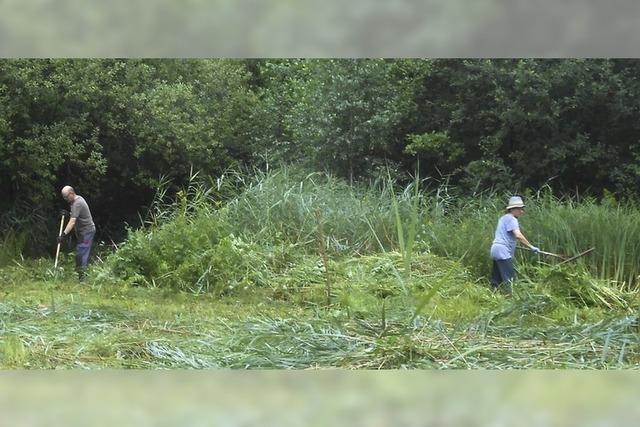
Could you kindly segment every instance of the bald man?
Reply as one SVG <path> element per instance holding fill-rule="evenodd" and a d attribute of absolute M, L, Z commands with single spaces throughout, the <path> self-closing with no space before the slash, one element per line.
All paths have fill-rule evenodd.
<path fill-rule="evenodd" d="M 70 219 L 62 235 L 58 237 L 58 243 L 67 238 L 71 231 L 75 229 L 77 239 L 76 254 L 76 266 L 80 280 L 84 280 L 86 270 L 92 245 L 96 230 L 89 207 L 84 198 L 76 194 L 72 186 L 65 186 L 61 192 L 62 196 L 70 205 Z"/>

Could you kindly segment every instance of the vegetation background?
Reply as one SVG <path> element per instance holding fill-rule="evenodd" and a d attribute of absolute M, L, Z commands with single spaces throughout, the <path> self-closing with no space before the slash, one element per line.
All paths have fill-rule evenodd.
<path fill-rule="evenodd" d="M 635 199 L 639 186 L 640 89 L 637 60 L 393 60 L 371 59 L 320 60 L 0 60 L 0 189 L 4 197 L 0 212 L 2 239 L 13 239 L 19 253 L 42 254 L 55 234 L 56 211 L 62 205 L 58 196 L 60 186 L 70 183 L 88 198 L 103 240 L 121 241 L 125 225 L 140 226 L 139 214 L 146 212 L 162 179 L 171 181 L 170 195 L 187 184 L 191 171 L 200 171 L 201 175 L 219 177 L 226 171 L 295 163 L 310 171 L 323 171 L 352 182 L 366 182 L 390 171 L 391 179 L 410 183 L 418 165 L 421 178 L 432 178 L 432 189 L 445 182 L 469 197 L 491 188 L 502 196 L 548 187 L 556 194 Z"/>
<path fill-rule="evenodd" d="M 638 117 L 637 60 L 422 60 L 418 59 L 146 60 L 0 60 L 0 188 L 5 202 L 0 208 L 1 364 L 7 367 L 46 368 L 340 368 L 361 369 L 410 368 L 627 368 L 640 363 L 639 315 L 640 239 Z M 565 266 L 525 251 L 517 253 L 519 279 L 512 299 L 489 290 L 489 266 L 488 249 L 508 195 L 523 194 L 529 208 L 520 223 L 529 240 L 545 250 L 572 255 L 594 246 L 593 253 Z M 61 206 L 60 187 L 69 183 L 89 201 L 99 231 L 89 282 L 77 284 L 68 247 L 55 271 L 51 261 Z"/>

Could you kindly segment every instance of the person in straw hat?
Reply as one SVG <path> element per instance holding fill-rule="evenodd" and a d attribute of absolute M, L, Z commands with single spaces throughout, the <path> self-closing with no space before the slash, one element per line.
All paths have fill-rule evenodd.
<path fill-rule="evenodd" d="M 497 290 L 504 284 L 507 293 L 511 295 L 512 289 L 512 284 L 515 279 L 516 275 L 514 259 L 517 241 L 519 241 L 533 252 L 538 253 L 539 249 L 530 243 L 520 230 L 518 220 L 524 213 L 525 204 L 520 196 L 511 196 L 506 207 L 507 213 L 502 216 L 499 220 L 496 228 L 495 235 L 491 248 L 490 253 L 493 263 L 491 282 L 491 286 L 493 290 Z"/>

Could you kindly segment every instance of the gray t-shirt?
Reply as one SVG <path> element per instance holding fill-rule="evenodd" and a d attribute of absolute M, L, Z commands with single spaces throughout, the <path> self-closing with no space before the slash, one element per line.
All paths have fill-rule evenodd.
<path fill-rule="evenodd" d="M 95 231 L 95 225 L 93 221 L 91 213 L 87 203 L 83 197 L 76 195 L 74 202 L 71 205 L 71 217 L 76 219 L 75 229 L 77 234 L 83 234 L 87 232 L 91 232 Z"/>
<path fill-rule="evenodd" d="M 504 214 L 499 220 L 496 228 L 494 240 L 491 249 L 491 258 L 495 260 L 502 260 L 514 257 L 516 248 L 517 240 L 513 232 L 514 230 L 519 229 L 519 224 L 517 218 L 510 214 Z"/>

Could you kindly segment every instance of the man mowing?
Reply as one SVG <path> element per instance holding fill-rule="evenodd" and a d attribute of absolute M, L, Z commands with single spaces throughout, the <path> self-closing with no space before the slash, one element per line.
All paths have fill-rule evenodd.
<path fill-rule="evenodd" d="M 70 205 L 70 219 L 63 233 L 58 238 L 58 243 L 66 239 L 74 228 L 77 237 L 76 256 L 76 267 L 80 281 L 84 280 L 92 245 L 96 230 L 89 207 L 84 198 L 76 194 L 74 189 L 70 186 L 65 186 L 61 192 L 62 196 Z"/>

